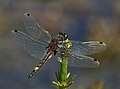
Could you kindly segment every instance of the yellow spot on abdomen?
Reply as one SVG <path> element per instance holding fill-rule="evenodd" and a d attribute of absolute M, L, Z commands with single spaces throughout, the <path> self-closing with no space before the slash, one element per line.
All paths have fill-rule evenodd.
<path fill-rule="evenodd" d="M 35 67 L 34 69 L 36 72 L 39 68 L 40 67 Z"/>

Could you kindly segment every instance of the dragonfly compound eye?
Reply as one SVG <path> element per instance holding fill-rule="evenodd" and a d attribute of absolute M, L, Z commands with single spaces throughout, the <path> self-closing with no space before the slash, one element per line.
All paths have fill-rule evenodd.
<path fill-rule="evenodd" d="M 59 32 L 59 35 L 63 36 L 67 35 L 63 32 Z"/>

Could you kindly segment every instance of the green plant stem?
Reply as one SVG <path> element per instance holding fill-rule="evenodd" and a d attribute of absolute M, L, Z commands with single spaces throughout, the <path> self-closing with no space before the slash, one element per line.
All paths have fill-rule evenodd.
<path fill-rule="evenodd" d="M 60 75 L 61 73 L 60 77 L 61 81 L 66 81 L 67 77 L 67 71 L 68 59 L 67 57 L 63 57 L 62 60 L 60 70 Z"/>
<path fill-rule="evenodd" d="M 67 70 L 68 66 L 67 68 L 68 64 L 68 59 L 70 54 L 69 54 L 71 51 L 72 45 L 70 41 L 68 40 L 66 40 L 66 45 L 65 43 L 61 49 L 60 48 L 60 53 L 62 53 L 58 56 L 60 56 L 59 64 L 60 62 L 60 67 L 59 71 L 55 72 L 57 80 L 57 82 L 53 81 L 51 82 L 54 84 L 58 87 L 60 88 L 58 89 L 65 89 L 74 83 L 75 74 L 74 76 L 72 76 L 68 81 L 69 76 L 70 78 L 70 73 L 67 73 Z"/>
<path fill-rule="evenodd" d="M 59 89 L 67 89 L 64 87 L 63 86 L 66 86 L 67 82 L 66 79 L 67 81 L 67 69 L 68 61 L 68 57 L 63 57 L 62 60 L 60 70 L 60 82 L 62 85 L 62 87 L 59 87 Z"/>

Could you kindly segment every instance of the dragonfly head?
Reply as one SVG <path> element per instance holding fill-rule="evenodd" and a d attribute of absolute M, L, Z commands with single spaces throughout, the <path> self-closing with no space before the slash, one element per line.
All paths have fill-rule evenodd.
<path fill-rule="evenodd" d="M 58 36 L 59 40 L 62 40 L 63 41 L 68 39 L 68 35 L 67 34 L 63 32 L 59 32 L 57 36 Z"/>

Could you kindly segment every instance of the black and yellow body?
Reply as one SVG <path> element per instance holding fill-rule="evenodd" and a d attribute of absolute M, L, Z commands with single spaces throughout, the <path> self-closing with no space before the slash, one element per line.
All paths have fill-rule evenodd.
<path fill-rule="evenodd" d="M 70 52 L 69 48 L 70 50 L 72 46 L 72 45 L 71 41 L 68 39 L 68 35 L 64 33 L 62 33 L 60 32 L 59 34 L 54 37 L 53 37 L 52 41 L 47 45 L 49 46 L 45 48 L 48 48 L 48 50 L 45 56 L 38 64 L 33 70 L 29 76 L 28 78 L 30 78 L 44 65 L 48 59 L 50 59 L 52 56 L 57 54 L 61 56 L 58 57 L 65 55 L 64 56 L 66 55 L 67 57 Z M 67 49 L 68 49 L 65 53 L 64 48 Z"/>
<path fill-rule="evenodd" d="M 39 62 L 37 66 L 36 66 L 28 77 L 28 78 L 32 78 L 33 75 L 42 67 L 45 63 L 54 53 L 53 51 L 48 51 L 48 52 L 44 58 Z"/>

